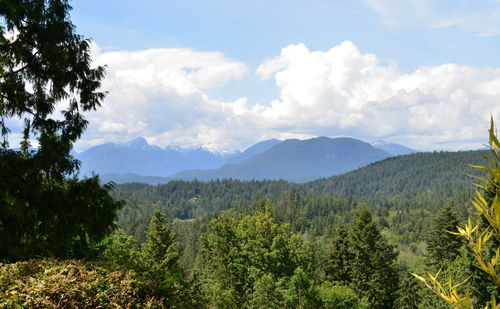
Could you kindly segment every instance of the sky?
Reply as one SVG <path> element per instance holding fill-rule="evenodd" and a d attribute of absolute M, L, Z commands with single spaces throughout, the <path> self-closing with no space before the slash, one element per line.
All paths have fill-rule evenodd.
<path fill-rule="evenodd" d="M 202 146 L 217 152 L 243 150 L 257 142 L 272 139 L 350 136 L 369 142 L 382 141 L 399 143 L 420 150 L 460 150 L 481 148 L 486 142 L 490 116 L 500 121 L 500 1 L 363 0 L 341 1 L 311 0 L 307 1 L 283 0 L 264 1 L 180 0 L 74 0 L 71 16 L 77 32 L 92 40 L 92 54 L 96 65 L 107 65 L 107 75 L 102 85 L 109 93 L 100 109 L 85 115 L 90 122 L 86 134 L 74 145 L 77 152 L 104 142 L 126 142 L 141 136 L 157 146 L 197 147 Z"/>

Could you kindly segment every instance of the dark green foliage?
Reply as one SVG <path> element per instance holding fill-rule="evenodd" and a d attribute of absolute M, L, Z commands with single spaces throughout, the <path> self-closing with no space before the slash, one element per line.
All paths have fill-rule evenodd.
<path fill-rule="evenodd" d="M 198 282 L 194 280 L 187 281 L 183 271 L 178 265 L 179 255 L 177 251 L 177 243 L 174 236 L 165 223 L 165 216 L 156 211 L 152 221 L 148 235 L 148 240 L 143 246 L 142 250 L 138 249 L 136 240 L 131 236 L 125 235 L 122 230 L 118 229 L 104 239 L 99 246 L 100 255 L 99 261 L 106 263 L 107 267 L 112 267 L 124 272 L 131 272 L 136 280 L 148 282 L 148 287 L 154 294 L 162 296 L 161 303 L 166 306 L 173 306 L 185 308 L 199 308 L 200 294 Z"/>
<path fill-rule="evenodd" d="M 392 308 L 396 297 L 396 292 L 398 285 L 398 276 L 395 262 L 397 254 L 393 246 L 389 245 L 383 237 L 372 219 L 371 213 L 362 204 L 356 212 L 356 216 L 351 224 L 350 237 L 350 248 L 352 256 L 351 271 L 352 280 L 351 285 L 359 296 L 366 299 L 371 308 Z"/>
<path fill-rule="evenodd" d="M 252 213 L 255 202 L 264 197 L 272 201 L 270 207 L 275 217 L 282 222 L 288 222 L 293 230 L 302 233 L 307 231 L 313 235 L 334 236 L 335 225 L 340 222 L 349 223 L 359 198 L 368 201 L 382 227 L 390 229 L 399 242 L 405 245 L 422 240 L 424 235 L 428 231 L 432 217 L 445 204 L 453 204 L 460 218 L 464 218 L 475 211 L 470 206 L 472 186 L 470 177 L 466 173 L 479 175 L 475 169 L 469 167 L 464 163 L 480 164 L 483 160 L 478 151 L 452 153 L 448 152 L 422 153 L 388 159 L 349 173 L 301 185 L 292 184 L 282 181 L 253 181 L 245 182 L 227 179 L 208 182 L 194 182 L 173 181 L 163 185 L 153 186 L 135 183 L 116 186 L 113 195 L 117 200 L 127 200 L 127 204 L 119 216 L 119 222 L 126 232 L 142 242 L 153 211 L 153 204 L 159 203 L 159 208 L 171 218 L 178 218 L 183 220 L 200 218 L 207 213 L 219 213 L 227 209 L 235 209 L 239 212 Z M 198 198 L 195 202 L 191 200 L 194 196 Z"/>
<path fill-rule="evenodd" d="M 460 152 L 429 152 L 393 157 L 370 165 L 361 169 L 341 175 L 315 181 L 306 185 L 319 194 L 327 193 L 340 198 L 350 196 L 362 197 L 374 202 L 414 200 L 418 202 L 428 200 L 445 198 L 449 196 L 460 196 L 462 202 L 469 202 L 471 197 L 470 191 L 473 187 L 471 179 L 467 174 L 478 176 L 484 173 L 467 165 L 468 164 L 483 164 L 485 160 L 480 156 L 487 151 L 462 151 Z"/>
<path fill-rule="evenodd" d="M 3 141 L 0 147 L 0 259 L 11 261 L 30 258 L 36 255 L 60 257 L 81 257 L 89 255 L 91 247 L 102 239 L 112 229 L 117 210 L 121 207 L 121 203 L 115 202 L 109 195 L 110 186 L 101 187 L 97 177 L 79 180 L 74 176 L 79 164 L 69 153 L 75 141 L 80 137 L 88 123 L 80 112 L 94 110 L 100 105 L 105 93 L 99 91 L 104 72 L 104 67 L 91 67 L 89 41 L 74 33 L 74 27 L 69 18 L 70 7 L 66 0 L 13 0 L 0 2 L 0 16 L 2 20 L 0 31 L 0 53 L 2 77 L 0 81 L 0 127 Z M 8 150 L 8 135 L 10 131 L 5 122 L 12 117 L 24 120 L 23 140 L 20 151 Z M 61 117 L 54 116 L 55 106 L 66 100 L 68 104 Z M 30 139 L 37 139 L 38 151 L 29 151 Z"/>
<path fill-rule="evenodd" d="M 403 309 L 418 309 L 422 302 L 422 298 L 423 288 L 415 278 L 405 266 L 399 271 L 399 284 L 398 289 L 396 293 L 396 299 L 394 303 L 394 308 Z"/>
<path fill-rule="evenodd" d="M 441 267 L 448 264 L 453 261 L 459 254 L 461 246 L 465 244 L 462 237 L 448 233 L 448 231 L 455 232 L 459 223 L 457 218 L 450 205 L 447 205 L 437 213 L 433 220 L 430 230 L 426 236 L 426 244 L 427 248 L 426 259 L 428 265 L 434 267 L 433 271 L 437 271 Z"/>
<path fill-rule="evenodd" d="M 161 269 L 175 271 L 179 269 L 179 260 L 178 243 L 166 222 L 166 218 L 159 210 L 155 210 L 151 222 L 149 232 L 147 232 L 147 240 L 143 245 L 141 251 L 143 260 L 151 269 Z"/>
<path fill-rule="evenodd" d="M 80 109 L 84 111 L 95 110 L 100 104 L 106 93 L 99 92 L 100 82 L 104 75 L 104 67 L 91 67 L 89 41 L 74 33 L 74 27 L 69 18 L 70 7 L 67 0 L 13 0 L 0 2 L 0 15 L 2 16 L 4 28 L 0 28 L 0 56 L 2 60 L 3 77 L 0 82 L 1 94 L 0 117 L 0 126 L 5 143 L 8 143 L 7 134 L 9 130 L 5 123 L 5 118 L 16 117 L 24 119 L 25 136 L 36 135 L 40 144 L 40 151 L 51 159 L 45 162 L 57 170 L 55 163 L 63 158 L 67 152 L 59 153 L 55 152 L 59 146 L 66 148 L 81 135 L 87 123 L 81 114 Z M 69 103 L 62 120 L 50 119 L 57 103 L 66 99 Z"/>
<path fill-rule="evenodd" d="M 101 186 L 97 177 L 82 180 L 72 179 L 60 180 L 48 179 L 44 174 L 29 170 L 23 173 L 20 181 L 9 181 L 0 186 L 0 259 L 11 260 L 18 260 L 37 255 L 59 257 L 83 257 L 92 254 L 91 247 L 102 239 L 113 227 L 117 210 L 121 207 L 121 203 L 114 201 L 109 195 L 110 185 Z M 0 165 L 6 162 L 0 159 Z"/>
<path fill-rule="evenodd" d="M 336 233 L 331 243 L 331 247 L 329 248 L 327 272 L 327 279 L 338 284 L 343 285 L 348 285 L 349 282 L 351 282 L 351 265 L 353 257 L 350 251 L 350 243 L 348 234 L 343 224 L 339 224 L 337 228 Z"/>
<path fill-rule="evenodd" d="M 401 254 L 400 259 L 406 263 L 410 269 L 423 269 L 424 237 L 430 229 L 432 219 L 443 204 L 453 204 L 460 218 L 467 215 L 471 189 L 470 180 L 464 173 L 468 167 L 460 162 L 478 162 L 479 152 L 418 154 L 390 159 L 344 175 L 319 181 L 312 184 L 296 185 L 281 181 L 254 181 L 246 182 L 227 180 L 207 182 L 191 182 L 175 181 L 164 185 L 154 186 L 139 184 L 128 184 L 116 186 L 114 197 L 130 201 L 120 214 L 120 224 L 143 241 L 152 212 L 156 207 L 174 219 L 171 226 L 179 234 L 180 248 L 189 252 L 189 259 L 183 258 L 183 265 L 189 269 L 196 263 L 198 271 L 193 273 L 202 279 L 205 295 L 209 295 L 209 304 L 215 307 L 222 307 L 279 308 L 285 305 L 285 295 L 292 273 L 282 276 L 273 271 L 266 271 L 267 267 L 245 264 L 252 260 L 261 261 L 260 256 L 240 252 L 268 252 L 249 245 L 255 241 L 244 241 L 242 235 L 250 236 L 257 223 L 243 229 L 247 232 L 236 233 L 239 220 L 235 219 L 239 214 L 251 214 L 263 209 L 260 200 L 264 196 L 276 222 L 288 222 L 291 232 L 300 233 L 303 243 L 300 255 L 303 262 L 297 264 L 308 276 L 316 290 L 323 280 L 346 282 L 354 289 L 357 296 L 364 299 L 370 308 L 386 308 L 398 298 L 406 299 L 395 290 L 411 289 L 412 285 L 404 281 L 399 285 L 395 262 L 396 253 L 381 234 L 399 247 Z M 202 233 L 209 231 L 210 221 L 221 213 L 226 214 L 217 221 L 217 233 L 212 229 L 210 233 L 226 235 L 216 245 L 212 244 L 212 251 L 200 250 L 197 241 Z M 332 244 L 339 243 L 344 249 L 330 250 L 329 246 L 341 222 L 354 225 L 357 220 L 359 229 L 352 228 L 363 246 L 345 251 L 345 247 L 353 247 L 353 236 L 336 238 Z M 340 257 L 335 255 L 341 252 L 340 256 L 351 256 L 352 264 L 357 264 L 357 270 L 345 271 L 346 267 L 337 266 L 337 270 L 344 270 L 339 277 L 332 276 L 331 264 Z M 353 213 L 360 202 L 375 215 L 368 220 L 361 219 Z M 219 280 L 210 280 L 205 276 L 214 270 L 207 271 L 207 255 L 215 263 L 209 266 L 224 273 Z M 319 307 L 326 306 L 317 292 L 315 302 L 320 302 Z M 437 306 L 441 305 L 430 300 L 421 305 Z M 446 185 L 446 177 L 453 178 L 453 187 Z M 386 173 L 388 177 L 376 177 L 377 173 Z M 359 193 L 366 201 L 351 195 Z M 222 256 L 231 256 L 226 260 L 218 260 Z M 241 247 L 254 248 L 242 251 Z M 352 254 L 357 250 L 358 259 Z M 377 229 L 375 222 L 383 229 Z"/>

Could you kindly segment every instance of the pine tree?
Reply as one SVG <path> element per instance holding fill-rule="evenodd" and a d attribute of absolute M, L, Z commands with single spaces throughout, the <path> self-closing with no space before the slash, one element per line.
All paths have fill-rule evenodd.
<path fill-rule="evenodd" d="M 178 243 L 166 222 L 166 217 L 157 209 L 156 209 L 151 220 L 149 232 L 147 232 L 147 239 L 142 248 L 141 251 L 144 262 L 151 267 L 156 269 L 171 270 L 179 270 L 179 260 L 180 256 L 178 250 Z"/>
<path fill-rule="evenodd" d="M 332 240 L 330 250 L 328 256 L 327 275 L 327 279 L 338 283 L 342 285 L 348 285 L 351 280 L 351 276 L 350 272 L 352 256 L 349 250 L 350 243 L 348 234 L 343 224 L 339 224 L 336 231 L 336 234 Z"/>
<path fill-rule="evenodd" d="M 436 214 L 429 232 L 425 239 L 427 248 L 426 257 L 426 261 L 427 265 L 434 268 L 433 271 L 437 271 L 441 266 L 446 265 L 453 261 L 460 253 L 460 248 L 464 243 L 462 238 L 447 231 L 456 231 L 459 222 L 450 205 L 447 205 Z"/>
<path fill-rule="evenodd" d="M 398 285 L 398 277 L 396 265 L 396 260 L 397 254 L 392 246 L 388 244 L 373 221 L 371 214 L 365 206 L 361 205 L 355 213 L 355 217 L 351 225 L 350 236 L 350 250 L 352 255 L 351 278 L 352 276 L 351 284 L 354 290 L 363 298 L 367 301 L 371 308 L 379 309 L 392 308 L 396 297 L 396 292 Z"/>

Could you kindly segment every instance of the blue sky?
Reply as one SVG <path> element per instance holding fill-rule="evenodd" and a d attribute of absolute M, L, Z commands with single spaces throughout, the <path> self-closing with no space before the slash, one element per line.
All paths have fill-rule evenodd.
<path fill-rule="evenodd" d="M 500 1 L 367 0 L 363 1 L 259 1 L 144 0 L 140 1 L 81 0 L 72 2 L 71 18 L 80 33 L 94 41 L 96 63 L 108 65 L 108 77 L 103 85 L 110 93 L 101 111 L 87 115 L 92 124 L 77 146 L 77 151 L 105 141 L 123 142 L 142 135 L 152 144 L 188 147 L 202 145 L 216 151 L 242 149 L 266 138 L 306 138 L 320 135 L 357 137 L 370 142 L 381 140 L 401 143 L 419 149 L 463 149 L 476 148 L 486 141 L 487 120 L 491 114 L 500 119 L 500 8 Z"/>

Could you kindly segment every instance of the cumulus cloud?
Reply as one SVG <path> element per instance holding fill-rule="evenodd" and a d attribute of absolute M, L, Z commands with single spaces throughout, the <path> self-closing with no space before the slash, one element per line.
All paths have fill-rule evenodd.
<path fill-rule="evenodd" d="M 102 107 L 98 111 L 87 114 L 90 124 L 83 140 L 78 143 L 78 148 L 83 149 L 93 143 L 88 142 L 102 139 L 115 141 L 130 139 L 139 136 L 143 136 L 160 145 L 179 144 L 185 146 L 218 144 L 213 140 L 221 137 L 206 130 L 203 134 L 193 131 L 207 127 L 218 127 L 227 116 L 227 109 L 232 110 L 232 104 L 209 98 L 205 92 L 208 89 L 222 87 L 232 80 L 242 79 L 249 71 L 244 63 L 227 58 L 221 52 L 204 52 L 186 48 L 154 49 L 139 51 L 125 51 L 103 52 L 96 43 L 92 47 L 96 64 L 107 65 L 107 74 L 102 87 L 109 92 Z M 234 105 L 236 115 L 243 112 L 244 105 L 237 101 Z"/>
<path fill-rule="evenodd" d="M 262 63 L 255 72 L 262 80 L 273 80 L 280 93 L 279 97 L 264 104 L 249 102 L 244 93 L 232 102 L 210 97 L 208 89 L 226 86 L 229 81 L 242 79 L 249 71 L 245 64 L 229 58 L 218 52 L 207 52 L 188 49 L 155 49 L 140 51 L 102 52 L 95 46 L 96 62 L 108 65 L 108 73 L 102 87 L 110 92 L 101 109 L 87 115 L 90 125 L 84 137 L 78 144 L 80 150 L 101 141 L 126 141 L 141 136 L 160 146 L 175 145 L 185 147 L 200 145 L 218 151 L 241 149 L 261 140 L 271 138 L 309 138 L 315 136 L 354 136 L 368 141 L 385 140 L 401 143 L 419 149 L 459 149 L 479 147 L 484 140 L 490 114 L 500 120 L 500 69 L 467 67 L 450 63 L 436 66 L 423 66 L 410 73 L 403 73 L 395 62 L 385 63 L 375 55 L 361 52 L 352 42 L 346 41 L 326 51 L 310 51 L 304 44 L 290 45 L 282 49 L 281 54 Z"/>
<path fill-rule="evenodd" d="M 304 44 L 291 45 L 283 49 L 280 56 L 268 60 L 258 67 L 257 74 L 263 78 L 273 75 L 276 83 L 281 92 L 280 99 L 272 102 L 271 106 L 265 109 L 261 115 L 275 123 L 293 123 L 301 126 L 303 131 L 319 135 L 323 132 L 338 133 L 381 139 L 388 139 L 405 143 L 411 146 L 425 149 L 446 147 L 455 148 L 467 147 L 473 140 L 478 146 L 478 141 L 484 141 L 485 131 L 490 114 L 500 117 L 500 69 L 487 68 L 481 69 L 450 64 L 428 67 L 424 66 L 409 74 L 404 74 L 395 64 L 383 65 L 375 55 L 367 53 L 363 54 L 352 42 L 347 41 L 327 51 L 309 51 Z"/>
<path fill-rule="evenodd" d="M 486 68 L 482 69 L 451 64 L 428 67 L 424 66 L 409 74 L 404 74 L 395 64 L 383 65 L 375 55 L 367 53 L 363 54 L 352 42 L 347 41 L 327 51 L 310 51 L 303 44 L 291 45 L 283 49 L 280 55 L 261 64 L 256 73 L 263 78 L 267 78 L 273 74 L 276 84 L 281 90 L 281 98 L 272 102 L 271 106 L 263 111 L 263 116 L 277 123 L 294 123 L 302 127 L 305 132 L 320 134 L 324 132 L 339 132 L 374 138 L 397 140 L 414 147 L 429 148 L 438 148 L 444 144 L 452 148 L 466 147 L 467 142 L 484 140 L 484 133 L 488 118 L 492 114 L 499 117 L 500 69 Z"/>

